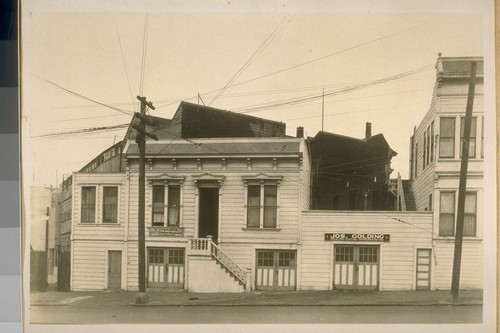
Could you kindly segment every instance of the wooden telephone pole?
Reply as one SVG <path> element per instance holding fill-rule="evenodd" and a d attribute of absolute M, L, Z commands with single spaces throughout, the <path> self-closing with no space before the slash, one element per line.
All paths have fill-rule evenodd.
<path fill-rule="evenodd" d="M 155 111 L 155 109 L 151 102 L 148 102 L 145 97 L 137 96 L 137 98 L 141 103 L 140 113 L 135 113 L 135 115 L 140 121 L 139 125 L 132 124 L 132 127 L 137 130 L 136 141 L 139 148 L 139 175 L 138 188 L 139 192 L 138 213 L 138 255 L 139 267 L 138 274 L 139 292 L 136 298 L 136 304 L 143 304 L 148 303 L 148 299 L 146 291 L 146 265 L 145 236 L 145 148 L 146 136 L 158 141 L 158 139 L 155 135 L 146 132 L 146 124 L 154 125 L 150 120 L 145 117 L 146 106 Z"/>
<path fill-rule="evenodd" d="M 453 303 L 457 303 L 459 298 L 459 288 L 462 252 L 463 232 L 464 221 L 465 201 L 466 187 L 468 166 L 469 148 L 470 134 L 474 99 L 477 63 L 471 61 L 469 86 L 463 137 L 460 175 L 458 196 L 457 213 L 457 219 L 455 235 L 455 242 L 451 290 Z"/>

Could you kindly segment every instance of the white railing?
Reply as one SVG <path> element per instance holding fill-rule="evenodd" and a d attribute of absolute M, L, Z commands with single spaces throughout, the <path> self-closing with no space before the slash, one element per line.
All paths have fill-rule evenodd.
<path fill-rule="evenodd" d="M 249 289 L 250 285 L 250 272 L 245 269 L 241 267 L 233 260 L 218 246 L 212 241 L 212 237 L 209 236 L 208 238 L 196 238 L 190 240 L 191 244 L 191 254 L 204 255 L 211 255 L 224 267 L 234 276 L 240 281 L 241 281 L 247 290 Z"/>
<path fill-rule="evenodd" d="M 211 242 L 211 254 L 226 268 L 239 280 L 246 286 L 247 284 L 247 270 L 242 268 L 235 262 L 219 247 L 215 243 Z"/>

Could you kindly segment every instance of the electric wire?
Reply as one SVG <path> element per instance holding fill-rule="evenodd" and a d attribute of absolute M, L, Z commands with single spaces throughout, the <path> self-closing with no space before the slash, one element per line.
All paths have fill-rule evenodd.
<path fill-rule="evenodd" d="M 264 41 L 258 48 L 244 64 L 231 78 L 226 84 L 213 98 L 208 104 L 208 106 L 212 105 L 224 92 L 251 64 L 267 47 L 274 39 L 277 35 L 277 31 L 287 19 L 289 17 L 285 17 L 268 36 Z M 287 20 L 287 24 L 289 23 L 291 19 Z"/>
<path fill-rule="evenodd" d="M 113 15 L 114 24 L 117 36 L 118 42 L 120 49 L 122 61 L 127 81 L 130 95 L 132 103 L 133 108 L 134 106 L 134 111 L 136 111 L 135 100 L 134 100 L 132 91 L 129 78 L 128 73 L 125 62 L 123 50 L 120 36 L 119 31 L 118 29 L 115 15 Z"/>
<path fill-rule="evenodd" d="M 118 108 L 98 101 L 85 96 L 68 89 L 61 86 L 49 80 L 45 79 L 43 80 L 46 81 L 46 82 L 72 95 L 82 98 L 86 100 L 97 104 L 111 109 L 119 112 L 123 114 L 132 115 L 133 113 L 134 112 L 123 109 Z"/>
<path fill-rule="evenodd" d="M 417 25 L 407 29 L 403 30 L 368 41 L 333 53 L 299 64 L 264 75 L 257 77 L 241 82 L 228 86 L 228 88 L 237 86 L 252 82 L 274 75 L 304 66 L 330 57 L 350 51 L 379 41 L 390 38 L 397 35 L 402 34 L 420 27 L 430 23 L 425 23 L 423 24 Z M 173 104 L 178 103 L 179 101 L 171 103 L 157 106 L 157 109 L 163 107 Z M 218 89 L 204 93 L 204 95 L 214 93 L 220 90 Z M 196 98 L 196 96 L 192 97 L 189 97 L 189 99 Z"/>

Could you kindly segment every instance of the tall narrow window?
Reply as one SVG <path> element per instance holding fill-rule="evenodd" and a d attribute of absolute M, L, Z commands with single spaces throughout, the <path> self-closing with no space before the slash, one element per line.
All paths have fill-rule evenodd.
<path fill-rule="evenodd" d="M 484 129 L 485 131 L 484 126 L 484 117 L 480 118 L 482 119 L 481 130 L 481 158 L 484 158 Z"/>
<path fill-rule="evenodd" d="M 430 129 L 430 162 L 431 164 L 434 160 L 434 121 L 432 121 Z"/>
<path fill-rule="evenodd" d="M 153 210 L 152 214 L 153 216 L 152 225 L 155 226 L 163 226 L 164 224 L 164 217 L 165 195 L 165 188 L 162 184 L 161 186 L 153 186 Z"/>
<path fill-rule="evenodd" d="M 416 143 L 415 148 L 415 169 L 414 167 L 415 178 L 419 177 L 418 176 L 418 143 Z"/>
<path fill-rule="evenodd" d="M 260 185 L 248 185 L 247 214 L 247 227 L 260 227 Z"/>
<path fill-rule="evenodd" d="M 477 155 L 475 154 L 476 148 L 476 119 L 474 116 L 471 120 L 470 140 L 469 143 L 469 157 L 473 158 Z M 460 155 L 462 155 L 462 150 L 464 134 L 465 122 L 465 117 L 461 117 L 461 130 L 460 151 Z"/>
<path fill-rule="evenodd" d="M 472 237 L 476 237 L 476 213 L 477 207 L 476 192 L 467 192 L 465 198 L 464 222 L 463 236 Z"/>
<path fill-rule="evenodd" d="M 448 117 L 444 117 L 440 119 L 440 129 L 439 152 L 439 158 L 454 158 L 455 132 L 455 118 Z"/>
<path fill-rule="evenodd" d="M 168 226 L 175 226 L 179 225 L 180 217 L 180 186 L 177 185 L 173 186 L 168 186 Z"/>
<path fill-rule="evenodd" d="M 427 150 L 426 157 L 426 165 L 429 165 L 430 163 L 430 154 L 431 140 L 430 129 L 430 125 L 427 131 L 427 139 L 426 150 Z"/>
<path fill-rule="evenodd" d="M 106 186 L 107 187 L 103 187 L 103 223 L 117 223 L 118 221 L 117 215 L 118 211 L 118 187 L 114 186 L 110 187 Z"/>
<path fill-rule="evenodd" d="M 81 210 L 81 223 L 95 223 L 96 195 L 96 186 L 84 186 L 82 187 Z"/>
<path fill-rule="evenodd" d="M 277 208 L 277 185 L 265 185 L 264 188 L 264 228 L 276 228 Z"/>
<path fill-rule="evenodd" d="M 428 207 L 429 211 L 433 211 L 433 196 L 431 192 L 428 196 Z"/>
<path fill-rule="evenodd" d="M 455 212 L 455 192 L 440 192 L 440 208 L 439 231 L 439 236 L 454 236 Z"/>
<path fill-rule="evenodd" d="M 427 131 L 425 131 L 423 137 L 423 143 L 422 156 L 422 160 L 423 168 L 424 170 L 426 166 L 427 148 Z"/>

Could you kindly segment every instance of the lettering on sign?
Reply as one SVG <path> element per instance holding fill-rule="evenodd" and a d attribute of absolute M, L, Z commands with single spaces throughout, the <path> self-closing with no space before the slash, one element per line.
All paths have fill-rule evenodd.
<path fill-rule="evenodd" d="M 354 233 L 325 233 L 325 241 L 369 241 L 390 242 L 390 234 L 376 234 Z"/>

